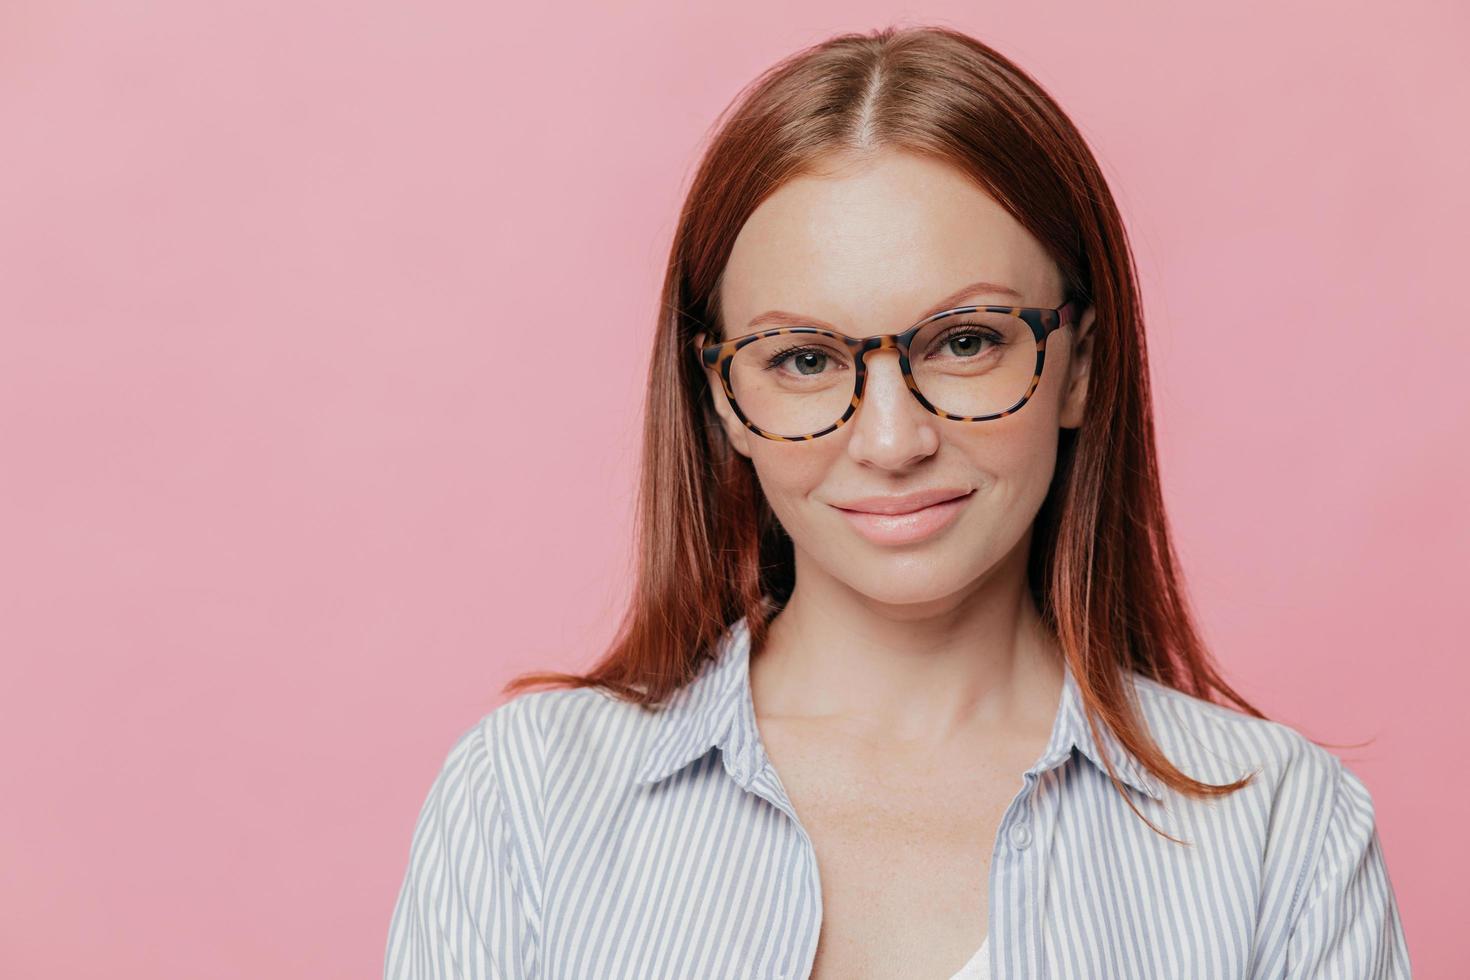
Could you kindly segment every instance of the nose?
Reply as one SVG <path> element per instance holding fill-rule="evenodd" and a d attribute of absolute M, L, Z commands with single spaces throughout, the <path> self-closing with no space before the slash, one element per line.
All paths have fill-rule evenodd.
<path fill-rule="evenodd" d="M 920 404 L 908 387 L 901 369 L 897 350 L 874 350 L 866 355 L 864 387 L 857 411 L 848 424 L 853 428 L 846 450 L 856 459 L 884 469 L 903 469 L 934 453 L 939 445 L 938 423 L 944 421 Z"/>

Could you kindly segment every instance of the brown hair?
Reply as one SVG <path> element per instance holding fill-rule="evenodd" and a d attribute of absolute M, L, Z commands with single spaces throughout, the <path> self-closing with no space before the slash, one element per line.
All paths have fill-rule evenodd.
<path fill-rule="evenodd" d="M 1036 520 L 1028 569 L 1029 590 L 1075 675 L 1094 736 L 1100 720 L 1145 767 L 1174 789 L 1196 797 L 1224 796 L 1248 784 L 1252 775 L 1222 786 L 1197 781 L 1175 768 L 1153 743 L 1125 696 L 1123 668 L 1202 698 L 1223 695 L 1252 717 L 1266 717 L 1221 679 L 1197 631 L 1178 572 L 1159 483 L 1140 295 L 1123 222 L 1100 168 L 1075 127 L 1038 83 L 992 47 L 944 27 L 887 27 L 868 34 L 845 33 L 792 55 L 763 72 L 722 114 L 685 199 L 669 257 L 650 370 L 637 520 L 638 570 L 635 593 L 612 646 L 588 673 L 535 672 L 513 679 L 504 690 L 512 694 L 532 685 L 601 688 L 620 698 L 651 707 L 690 681 L 728 622 L 747 617 L 753 651 L 763 642 L 772 615 L 791 595 L 795 572 L 791 543 L 762 495 L 751 462 L 730 447 L 689 342 L 701 328 L 720 337 L 719 285 L 736 236 L 752 211 L 787 179 L 818 171 L 829 154 L 895 148 L 943 160 L 973 178 L 1032 234 L 1059 265 L 1070 296 L 1096 307 L 1086 418 L 1079 429 L 1062 429 L 1055 477 Z"/>

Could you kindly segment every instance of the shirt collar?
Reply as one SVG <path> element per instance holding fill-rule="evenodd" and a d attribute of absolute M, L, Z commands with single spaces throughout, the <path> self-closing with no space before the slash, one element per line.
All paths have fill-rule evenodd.
<path fill-rule="evenodd" d="M 671 695 L 667 705 L 659 710 L 656 732 L 635 778 L 641 784 L 660 781 L 705 755 L 711 748 L 720 748 L 724 768 L 745 788 L 753 780 L 761 754 L 748 674 L 750 639 L 747 620 L 743 617 L 731 624 L 716 645 L 715 656 L 702 664 L 694 680 Z M 1064 685 L 1048 745 L 1029 773 L 1037 774 L 1063 764 L 1075 748 L 1104 775 L 1106 770 L 1098 744 L 1086 721 L 1079 690 L 1070 666 L 1064 661 Z M 1119 741 L 1107 726 L 1099 721 L 1100 739 L 1120 781 L 1154 799 L 1163 800 L 1164 786 Z"/>

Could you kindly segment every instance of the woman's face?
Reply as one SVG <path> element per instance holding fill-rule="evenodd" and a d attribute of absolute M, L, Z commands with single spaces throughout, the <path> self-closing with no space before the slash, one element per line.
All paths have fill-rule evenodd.
<path fill-rule="evenodd" d="M 948 420 L 927 411 L 907 390 L 894 349 L 868 352 L 864 397 L 855 415 L 835 431 L 810 441 L 790 442 L 768 440 L 746 429 L 730 408 L 716 373 L 708 374 L 717 409 L 733 447 L 751 460 L 766 498 L 795 545 L 799 584 L 813 574 L 831 577 L 877 602 L 902 605 L 952 599 L 969 591 L 1009 557 L 1015 557 L 1044 499 L 1055 468 L 1059 429 L 1081 424 L 1089 344 L 1076 345 L 1075 327 L 1050 334 L 1040 386 L 1018 413 L 986 422 Z M 788 181 L 754 211 L 737 237 L 724 277 L 720 299 L 728 338 L 759 330 L 750 321 L 767 311 L 784 311 L 807 321 L 825 321 L 851 337 L 900 332 L 929 313 L 939 302 L 1056 307 L 1063 301 L 1063 277 L 1036 240 L 983 190 L 948 165 L 909 153 L 886 152 L 818 175 Z M 898 517 L 863 516 L 843 504 L 932 490 L 964 493 L 948 504 Z M 956 296 L 955 292 L 979 280 L 994 285 Z M 1087 310 L 1079 326 L 1086 337 L 1093 313 Z"/>

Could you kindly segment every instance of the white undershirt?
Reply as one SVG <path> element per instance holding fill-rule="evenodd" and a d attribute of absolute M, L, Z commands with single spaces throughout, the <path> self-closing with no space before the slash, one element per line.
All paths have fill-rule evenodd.
<path fill-rule="evenodd" d="M 983 942 L 966 964 L 949 979 L 952 980 L 990 980 L 991 976 L 989 965 L 988 948 L 988 934 Z"/>

